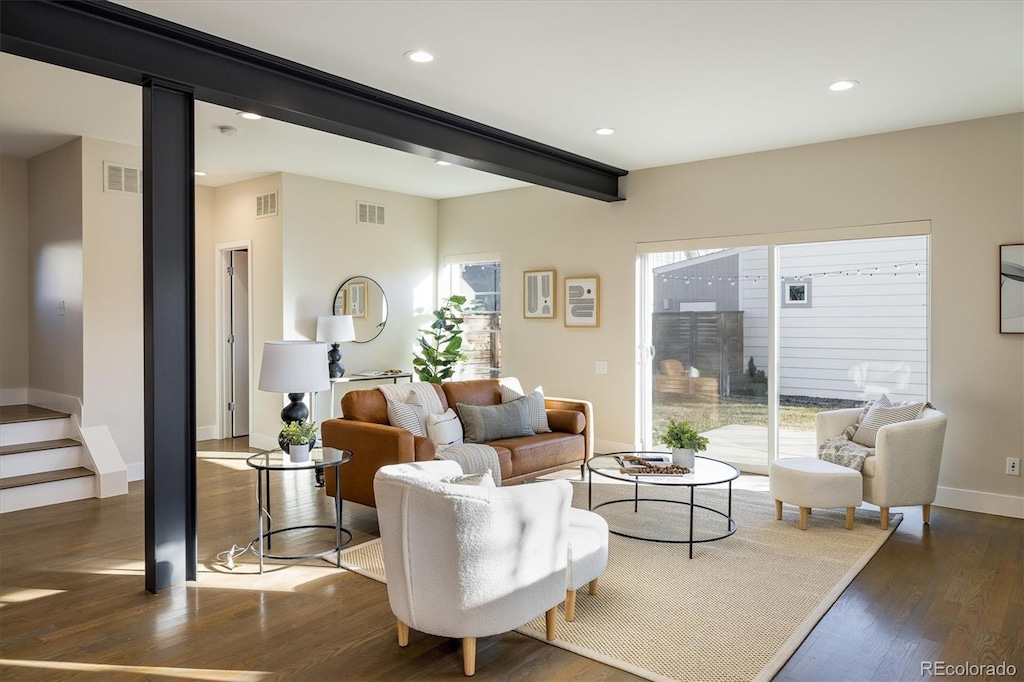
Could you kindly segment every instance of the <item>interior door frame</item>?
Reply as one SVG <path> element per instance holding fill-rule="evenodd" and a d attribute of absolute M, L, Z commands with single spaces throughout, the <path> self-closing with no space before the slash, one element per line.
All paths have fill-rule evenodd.
<path fill-rule="evenodd" d="M 226 317 L 230 313 L 225 303 L 228 292 L 225 285 L 225 263 L 230 252 L 241 250 L 246 250 L 248 254 L 248 347 L 249 369 L 249 434 L 253 433 L 253 323 L 253 269 L 254 253 L 251 239 L 215 244 L 214 264 L 216 333 L 215 372 L 217 377 L 216 384 L 217 424 L 218 438 L 232 438 L 232 432 L 230 419 L 226 408 L 228 391 L 227 386 L 228 369 L 224 357 L 224 345 L 228 332 Z"/>

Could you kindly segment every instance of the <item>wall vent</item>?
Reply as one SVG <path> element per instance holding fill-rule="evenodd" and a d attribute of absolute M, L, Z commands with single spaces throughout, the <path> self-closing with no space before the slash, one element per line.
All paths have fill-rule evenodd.
<path fill-rule="evenodd" d="M 357 223 L 362 224 L 385 225 L 385 207 L 382 205 L 376 205 L 363 202 L 357 202 Z"/>
<path fill-rule="evenodd" d="M 104 161 L 104 192 L 111 192 L 142 195 L 142 168 Z"/>
<path fill-rule="evenodd" d="M 256 217 L 259 218 L 278 215 L 278 195 L 276 191 L 271 193 L 256 196 Z"/>

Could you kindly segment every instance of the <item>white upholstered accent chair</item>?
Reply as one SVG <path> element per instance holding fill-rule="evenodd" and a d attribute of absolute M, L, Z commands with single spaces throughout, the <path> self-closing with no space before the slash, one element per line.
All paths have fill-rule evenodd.
<path fill-rule="evenodd" d="M 881 528 L 888 529 L 888 512 L 891 507 L 923 505 L 923 523 L 930 523 L 930 507 L 936 496 L 939 470 L 947 422 L 946 414 L 926 407 L 921 416 L 914 420 L 883 426 L 877 431 L 875 455 L 866 458 L 862 471 L 863 483 L 863 500 L 881 508 Z M 826 439 L 841 435 L 848 426 L 855 424 L 862 408 L 852 408 L 817 413 L 816 418 L 816 436 L 819 447 Z"/>
<path fill-rule="evenodd" d="M 604 572 L 607 566 L 609 537 L 608 525 L 604 518 L 593 512 L 574 508 L 569 508 L 569 564 L 567 580 L 564 615 L 566 622 L 572 622 L 575 618 L 576 595 L 578 590 L 587 585 L 590 596 L 596 594 L 598 579 Z"/>
<path fill-rule="evenodd" d="M 381 467 L 375 475 L 374 486 L 390 604 L 398 620 L 398 646 L 408 645 L 410 628 L 433 635 L 462 639 L 464 673 L 474 675 L 477 638 L 507 632 L 545 613 L 548 639 L 555 639 L 557 607 L 566 597 L 571 483 L 561 480 L 498 488 L 447 483 L 441 479 L 463 473 L 457 462 L 437 460 Z"/>

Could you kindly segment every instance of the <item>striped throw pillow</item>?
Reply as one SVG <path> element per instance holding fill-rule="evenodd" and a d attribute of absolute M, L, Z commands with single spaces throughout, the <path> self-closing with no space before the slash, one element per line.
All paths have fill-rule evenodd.
<path fill-rule="evenodd" d="M 401 402 L 388 398 L 387 405 L 388 418 L 391 426 L 402 428 L 410 432 L 415 436 L 427 437 L 425 424 L 427 416 L 427 409 L 416 394 L 412 393 L 407 398 L 405 402 Z"/>
<path fill-rule="evenodd" d="M 526 399 L 529 411 L 530 425 L 534 433 L 551 433 L 547 418 L 544 398 L 541 387 L 537 387 L 533 392 L 525 396 L 510 385 L 500 384 L 499 389 L 502 403 L 506 404 L 515 400 Z"/>
<path fill-rule="evenodd" d="M 861 445 L 872 448 L 876 447 L 877 431 L 884 426 L 916 419 L 922 415 L 925 403 L 913 403 L 896 407 L 885 407 L 880 405 L 877 403 L 871 406 L 858 427 L 852 441 Z"/>

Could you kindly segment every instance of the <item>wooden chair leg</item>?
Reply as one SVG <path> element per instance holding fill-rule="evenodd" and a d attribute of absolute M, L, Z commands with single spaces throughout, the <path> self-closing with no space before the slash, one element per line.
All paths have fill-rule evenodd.
<path fill-rule="evenodd" d="M 598 578 L 594 578 L 593 580 L 589 582 L 588 587 L 588 593 L 591 595 L 595 595 L 597 591 L 598 582 Z"/>
<path fill-rule="evenodd" d="M 776 520 L 781 520 L 783 511 L 783 501 L 776 499 L 775 502 L 775 506 Z"/>
<path fill-rule="evenodd" d="M 930 524 L 930 516 L 931 504 L 925 504 L 922 509 L 923 523 Z"/>
<path fill-rule="evenodd" d="M 472 676 L 475 674 L 476 654 L 476 645 L 477 641 L 475 637 L 467 637 L 462 639 L 463 656 L 464 672 L 465 676 Z"/>
<path fill-rule="evenodd" d="M 880 525 L 882 530 L 887 530 L 889 523 L 889 507 L 881 507 L 880 510 L 881 516 Z"/>
<path fill-rule="evenodd" d="M 809 507 L 800 507 L 799 512 L 799 530 L 806 530 L 807 526 L 807 518 L 809 511 Z"/>
<path fill-rule="evenodd" d="M 854 517 L 855 507 L 848 507 L 846 510 L 846 530 L 852 530 L 854 521 Z"/>
<path fill-rule="evenodd" d="M 566 622 L 572 622 L 575 616 L 576 590 L 566 590 L 565 609 L 565 618 Z"/>
<path fill-rule="evenodd" d="M 409 642 L 409 626 L 400 620 L 397 620 L 397 630 L 398 644 L 401 648 L 407 646 Z"/>
<path fill-rule="evenodd" d="M 546 613 L 546 637 L 549 641 L 556 639 L 557 608 L 557 606 L 550 608 Z"/>

